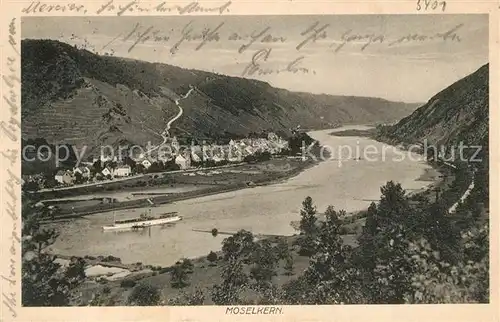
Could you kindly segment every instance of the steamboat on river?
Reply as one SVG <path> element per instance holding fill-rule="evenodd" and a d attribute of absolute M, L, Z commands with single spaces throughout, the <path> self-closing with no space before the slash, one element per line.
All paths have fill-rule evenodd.
<path fill-rule="evenodd" d="M 170 212 L 157 216 L 153 216 L 145 214 L 141 214 L 140 217 L 122 220 L 114 220 L 113 225 L 108 225 L 102 227 L 104 231 L 119 230 L 131 230 L 144 228 L 152 226 L 170 224 L 182 220 L 182 216 L 179 216 L 177 212 Z"/>

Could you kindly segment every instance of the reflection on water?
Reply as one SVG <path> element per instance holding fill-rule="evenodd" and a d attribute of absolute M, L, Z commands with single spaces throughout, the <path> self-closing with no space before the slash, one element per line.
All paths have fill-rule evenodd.
<path fill-rule="evenodd" d="M 133 237 L 138 235 L 142 236 L 146 236 L 150 238 L 151 238 L 152 235 L 160 234 L 163 230 L 172 229 L 176 226 L 176 223 L 170 223 L 168 224 L 152 226 L 141 228 L 126 229 L 120 230 L 115 230 L 103 231 L 104 234 L 110 234 L 121 235 L 125 236 L 128 235 Z"/>
<path fill-rule="evenodd" d="M 344 209 L 348 212 L 367 208 L 371 200 L 377 200 L 380 196 L 380 187 L 389 180 L 394 180 L 402 183 L 403 187 L 409 190 L 423 187 L 430 182 L 415 181 L 428 166 L 424 163 L 408 160 L 397 162 L 390 162 L 393 151 L 388 150 L 386 159 L 372 162 L 364 161 L 344 160 L 341 165 L 335 160 L 323 162 L 282 183 L 246 189 L 197 198 L 151 208 L 152 215 L 173 211 L 179 212 L 183 220 L 170 227 L 155 226 L 148 229 L 132 232 L 103 232 L 102 226 L 113 223 L 113 212 L 92 215 L 85 218 L 58 224 L 61 233 L 53 248 L 54 253 L 82 256 L 86 255 L 103 256 L 111 255 L 121 258 L 124 263 L 141 262 L 149 264 L 166 266 L 174 263 L 181 258 L 203 256 L 220 249 L 222 240 L 228 236 L 220 235 L 213 237 L 211 234 L 192 230 L 209 230 L 216 228 L 220 231 L 236 232 L 241 229 L 249 230 L 257 234 L 273 234 L 290 235 L 296 233 L 290 223 L 300 219 L 299 211 L 305 196 L 311 196 L 319 211 L 324 211 L 328 205 L 333 205 L 337 209 Z M 369 145 L 376 146 L 380 152 L 384 144 L 364 138 L 329 136 L 330 131 L 315 131 L 311 135 L 322 143 L 332 147 L 347 145 L 365 147 Z M 138 216 L 144 209 L 117 211 L 115 215 L 117 220 Z M 351 126 L 346 128 L 364 128 Z"/>

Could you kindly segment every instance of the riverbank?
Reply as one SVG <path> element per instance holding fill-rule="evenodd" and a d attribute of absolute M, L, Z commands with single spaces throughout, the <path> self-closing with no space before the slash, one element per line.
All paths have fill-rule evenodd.
<path fill-rule="evenodd" d="M 44 219 L 41 223 L 48 223 L 56 220 L 76 218 L 103 212 L 159 206 L 190 199 L 215 195 L 223 193 L 281 183 L 316 165 L 320 162 L 309 159 L 303 160 L 299 158 L 278 158 L 254 164 L 240 164 L 232 167 L 218 168 L 218 171 L 201 169 L 190 171 L 170 173 L 163 173 L 161 177 L 151 177 L 140 191 L 134 190 L 129 192 L 138 199 L 123 201 L 118 201 L 111 193 L 102 198 L 102 202 L 97 202 L 95 195 L 80 195 L 69 198 L 51 199 L 44 202 L 56 207 L 59 203 L 64 205 L 53 218 Z M 169 193 L 153 192 L 149 195 L 146 189 L 156 190 L 161 189 L 165 186 L 173 190 L 180 186 L 194 186 L 195 189 L 183 189 L 188 191 Z M 79 205 L 87 200 L 88 204 Z M 137 198 L 140 196 L 145 198 Z"/>

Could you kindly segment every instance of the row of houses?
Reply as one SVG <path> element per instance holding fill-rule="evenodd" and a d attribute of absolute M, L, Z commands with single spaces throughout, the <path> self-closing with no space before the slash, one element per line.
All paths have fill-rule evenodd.
<path fill-rule="evenodd" d="M 232 140 L 226 145 L 193 145 L 186 147 L 179 146 L 175 137 L 165 144 L 170 144 L 170 149 L 165 150 L 170 152 L 166 155 L 158 155 L 157 159 L 167 163 L 173 161 L 178 165 L 180 169 L 187 169 L 191 167 L 193 163 L 198 163 L 204 161 L 211 161 L 218 163 L 223 161 L 234 162 L 242 162 L 245 157 L 260 152 L 268 152 L 272 154 L 277 154 L 288 147 L 288 142 L 273 133 L 269 133 L 267 138 Z M 147 170 L 155 160 L 155 158 L 148 158 L 140 154 L 138 163 L 142 164 Z"/>
<path fill-rule="evenodd" d="M 156 160 L 160 160 L 164 162 L 173 162 L 178 165 L 179 169 L 183 170 L 191 168 L 193 163 L 198 163 L 204 161 L 211 161 L 218 163 L 223 161 L 234 162 L 241 162 L 246 156 L 266 151 L 272 154 L 276 154 L 288 147 L 288 142 L 273 133 L 269 133 L 267 138 L 263 138 L 232 140 L 226 145 L 194 145 L 184 148 L 179 145 L 177 139 L 174 137 L 167 142 L 171 147 L 169 155 L 163 155 L 156 158 L 147 157 L 143 155 L 138 156 L 136 163 L 142 165 L 146 170 L 150 168 Z M 93 175 L 89 167 L 97 161 L 101 161 L 101 164 L 109 162 L 120 162 L 116 157 L 104 156 L 100 156 L 100 158 L 94 158 L 92 162 L 86 163 L 87 165 L 76 167 L 71 170 L 61 170 L 56 173 L 55 180 L 61 184 L 69 185 L 75 183 L 80 176 L 85 181 L 99 180 L 99 177 L 104 178 L 126 177 L 132 175 L 132 167 L 124 164 L 113 167 L 108 165 L 99 172 Z"/>
<path fill-rule="evenodd" d="M 59 170 L 55 175 L 55 180 L 61 184 L 66 184 L 66 185 L 75 183 L 78 177 L 82 177 L 83 181 L 88 181 L 93 179 L 97 180 L 99 176 L 104 178 L 115 177 L 123 177 L 130 176 L 132 171 L 130 165 L 120 165 L 115 168 L 108 166 L 104 168 L 97 175 L 96 173 L 92 179 L 92 172 L 88 166 L 82 166 L 76 167 L 71 170 Z"/>
<path fill-rule="evenodd" d="M 225 160 L 232 162 L 241 162 L 247 156 L 255 154 L 259 152 L 268 152 L 271 154 L 277 154 L 288 147 L 288 142 L 273 133 L 269 133 L 267 138 L 249 138 L 238 140 L 232 140 L 226 145 L 221 146 L 217 145 L 212 145 L 200 147 L 201 146 L 196 146 L 191 149 L 191 155 L 192 159 L 198 162 L 201 160 L 211 160 L 218 162 Z"/>

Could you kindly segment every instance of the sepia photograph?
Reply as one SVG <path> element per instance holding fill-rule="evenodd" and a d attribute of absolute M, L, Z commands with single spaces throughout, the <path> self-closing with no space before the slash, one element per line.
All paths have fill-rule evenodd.
<path fill-rule="evenodd" d="M 282 305 L 461 304 L 490 303 L 489 22 L 488 14 L 372 14 L 368 15 L 323 15 L 25 16 L 19 20 L 21 91 L 20 156 L 21 166 L 21 303 L 22 307 L 133 306 L 226 306 L 226 314 L 282 314 Z M 2 133 L 12 139 L 14 132 L 2 122 Z M 226 10 L 230 2 L 212 10 Z"/>

